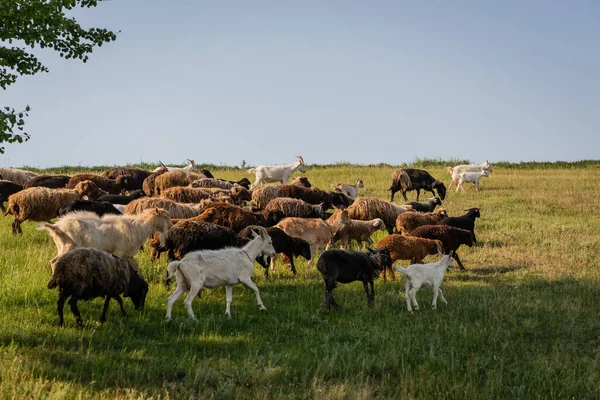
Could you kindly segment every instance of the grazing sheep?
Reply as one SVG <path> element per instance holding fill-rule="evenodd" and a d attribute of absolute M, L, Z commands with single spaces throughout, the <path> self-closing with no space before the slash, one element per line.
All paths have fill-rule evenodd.
<path fill-rule="evenodd" d="M 146 195 L 146 196 L 151 197 L 155 195 L 155 182 L 158 176 L 160 176 L 169 171 L 164 165 L 150 175 L 144 180 L 142 185 L 142 189 Z"/>
<path fill-rule="evenodd" d="M 405 277 L 405 295 L 408 311 L 411 312 L 419 310 L 419 305 L 416 299 L 416 292 L 423 286 L 431 288 L 433 292 L 432 309 L 436 311 L 438 294 L 444 304 L 448 304 L 440 287 L 447 269 L 453 266 L 452 251 L 447 255 L 442 255 L 441 259 L 437 262 L 425 264 L 414 264 L 405 269 L 399 265 L 393 268 Z"/>
<path fill-rule="evenodd" d="M 366 221 L 377 218 L 381 218 L 384 222 L 389 233 L 392 233 L 394 229 L 397 217 L 401 214 L 412 210 L 412 207 L 408 206 L 402 206 L 371 197 L 358 197 L 348 209 L 348 213 L 351 219 L 354 219 Z"/>
<path fill-rule="evenodd" d="M 38 187 L 38 186 L 50 188 L 55 189 L 62 188 L 66 187 L 71 177 L 67 175 L 42 175 L 33 177 L 26 182 L 23 186 L 23 188 Z"/>
<path fill-rule="evenodd" d="M 39 224 L 40 228 L 50 230 L 55 227 L 68 234 L 78 247 L 92 247 L 101 249 L 128 260 L 137 270 L 137 264 L 134 257 L 147 239 L 155 232 L 160 232 L 160 244 L 164 247 L 166 235 L 172 223 L 168 212 L 163 209 L 155 209 L 147 210 L 137 215 L 115 215 L 109 214 L 99 217 L 93 213 L 85 211 L 72 212 L 61 217 L 53 224 L 47 223 Z M 58 252 L 58 257 L 65 253 L 65 245 L 58 236 L 53 236 Z M 51 264 L 57 259 L 51 260 Z"/>
<path fill-rule="evenodd" d="M 307 203 L 302 200 L 298 199 L 284 197 L 280 197 L 272 200 L 265 208 L 265 211 L 281 211 L 285 217 L 314 218 L 326 219 L 325 211 L 322 205 L 315 205 Z"/>
<path fill-rule="evenodd" d="M 289 183 L 290 185 L 301 186 L 307 188 L 311 188 L 312 186 L 308 179 L 305 177 L 298 177 L 294 179 Z"/>
<path fill-rule="evenodd" d="M 363 181 L 359 179 L 356 183 L 355 185 L 340 183 L 336 186 L 331 185 L 334 189 L 345 194 L 350 197 L 354 199 L 358 197 L 358 195 L 359 189 L 364 187 Z"/>
<path fill-rule="evenodd" d="M 120 306 L 123 318 L 126 314 L 120 295 L 131 298 L 136 310 L 143 309 L 148 288 L 148 284 L 138 273 L 127 260 L 115 256 L 103 250 L 92 248 L 75 248 L 59 257 L 56 261 L 52 277 L 48 284 L 48 289 L 59 288 L 59 297 L 57 303 L 57 309 L 60 327 L 64 324 L 63 310 L 65 301 L 70 297 L 69 304 L 79 326 L 83 323 L 77 304 L 78 300 L 89 300 L 99 297 L 105 297 L 105 301 L 102 314 L 99 321 L 104 323 L 111 298 L 115 299 Z M 68 235 L 62 235 L 67 239 Z"/>
<path fill-rule="evenodd" d="M 457 253 L 458 248 L 463 244 L 472 247 L 473 245 L 473 234 L 469 230 L 443 225 L 426 225 L 415 229 L 411 232 L 411 236 L 441 241 L 445 250 L 444 254 L 448 254 L 451 250 L 454 254 L 454 257 L 461 269 L 465 269 Z"/>
<path fill-rule="evenodd" d="M 302 156 L 297 156 L 298 161 L 292 164 L 284 165 L 264 165 L 254 168 L 248 170 L 248 173 L 254 173 L 256 177 L 255 182 L 250 187 L 250 191 L 261 183 L 265 182 L 269 183 L 278 182 L 285 184 L 296 170 L 300 171 L 301 173 L 305 173 L 304 162 Z"/>
<path fill-rule="evenodd" d="M 0 180 L 0 208 L 2 212 L 6 212 L 3 202 L 8 201 L 9 196 L 10 196 L 22 190 L 23 190 L 23 186 L 22 186 L 11 181 L 5 180 Z"/>
<path fill-rule="evenodd" d="M 75 187 L 79 182 L 88 180 L 93 182 L 101 189 L 108 192 L 110 194 L 119 194 L 123 190 L 135 189 L 132 185 L 132 178 L 129 176 L 119 176 L 114 180 L 106 178 L 100 175 L 92 174 L 78 174 L 71 177 L 68 182 L 66 188 L 71 189 Z"/>
<path fill-rule="evenodd" d="M 337 210 L 325 221 L 319 218 L 299 218 L 293 217 L 285 218 L 275 226 L 283 230 L 287 234 L 294 237 L 298 237 L 309 243 L 311 252 L 311 257 L 307 265 L 307 270 L 311 267 L 315 257 L 318 252 L 329 249 L 333 237 L 336 232 L 341 229 L 350 222 L 347 210 Z"/>
<path fill-rule="evenodd" d="M 245 177 L 240 180 L 236 182 L 222 179 L 206 178 L 202 178 L 197 180 L 190 183 L 190 187 L 209 188 L 218 188 L 227 190 L 232 189 L 235 185 L 239 186 L 249 189 L 250 181 Z"/>
<path fill-rule="evenodd" d="M 160 195 L 166 190 L 170 188 L 180 186 L 184 187 L 189 185 L 193 181 L 206 177 L 203 174 L 179 170 L 175 170 L 173 171 L 169 171 L 162 174 L 155 178 L 155 184 L 154 191 L 155 195 Z"/>
<path fill-rule="evenodd" d="M 234 230 L 235 232 L 239 232 L 246 227 L 250 225 L 258 225 L 264 227 L 272 226 L 279 222 L 285 216 L 279 211 L 275 211 L 251 212 L 234 205 L 223 204 L 210 206 L 194 219 L 196 220 L 214 223 L 218 225 L 224 226 Z"/>
<path fill-rule="evenodd" d="M 446 225 L 458 228 L 469 230 L 473 235 L 473 242 L 476 243 L 477 241 L 474 231 L 475 222 L 476 218 L 480 217 L 480 208 L 471 208 L 463 211 L 467 212 L 463 216 L 455 217 L 447 217 L 443 219 L 440 223 L 442 225 Z"/>
<path fill-rule="evenodd" d="M 448 217 L 447 213 L 445 209 L 439 209 L 430 213 L 409 212 L 401 214 L 397 217 L 395 224 L 397 232 L 406 235 L 410 234 L 412 231 L 420 226 L 427 225 L 438 225 L 444 218 Z"/>
<path fill-rule="evenodd" d="M 335 233 L 332 240 L 333 243 L 341 241 L 340 249 L 345 249 L 350 240 L 356 240 L 358 248 L 362 248 L 365 242 L 370 246 L 374 243 L 371 239 L 372 234 L 379 230 L 385 231 L 386 227 L 384 221 L 380 217 L 369 221 L 355 220 L 351 219 L 349 223 Z"/>
<path fill-rule="evenodd" d="M 453 167 L 447 167 L 447 171 L 452 175 L 452 180 L 448 188 L 449 190 L 454 183 L 458 183 L 458 174 L 465 172 L 474 172 L 487 171 L 489 175 L 492 171 L 492 167 L 487 160 L 481 164 L 474 164 L 460 165 Z"/>
<path fill-rule="evenodd" d="M 130 182 L 130 188 L 133 190 L 143 189 L 142 188 L 144 180 L 150 176 L 153 172 L 139 168 L 129 167 L 119 167 L 117 168 L 112 168 L 103 172 L 101 175 L 106 178 L 114 180 L 121 176 L 129 176 L 131 181 Z"/>
<path fill-rule="evenodd" d="M 419 198 L 421 188 L 422 189 L 430 192 L 435 196 L 434 188 L 437 190 L 437 195 L 443 200 L 445 199 L 446 191 L 445 185 L 440 181 L 432 177 L 427 171 L 413 168 L 405 168 L 394 172 L 392 175 L 392 184 L 389 189 L 391 192 L 391 201 L 393 201 L 394 195 L 396 192 L 401 191 L 403 197 L 407 202 L 406 191 L 417 190 L 417 201 Z"/>
<path fill-rule="evenodd" d="M 465 190 L 463 186 L 465 182 L 469 182 L 474 183 L 475 191 L 478 192 L 480 178 L 484 176 L 487 177 L 489 176 L 489 172 L 486 170 L 476 172 L 462 172 L 457 175 L 458 181 L 458 185 L 456 189 L 457 193 L 459 189 Z"/>
<path fill-rule="evenodd" d="M 339 208 L 351 206 L 352 199 L 340 192 L 330 192 L 315 188 L 306 188 L 301 186 L 289 185 L 281 185 L 279 190 L 278 197 L 286 197 L 300 199 L 311 204 L 322 204 L 324 209 L 327 210 L 333 207 Z"/>
<path fill-rule="evenodd" d="M 0 168 L 0 175 L 2 175 L 2 180 L 7 180 L 22 186 L 30 179 L 38 175 L 37 173 L 30 171 L 14 168 Z"/>
<path fill-rule="evenodd" d="M 166 320 L 170 321 L 172 307 L 179 297 L 189 290 L 189 293 L 184 302 L 189 315 L 192 319 L 196 319 L 192 307 L 192 302 L 203 287 L 213 288 L 226 285 L 226 316 L 231 317 L 230 307 L 232 300 L 232 286 L 241 283 L 255 292 L 260 311 L 266 311 L 265 307 L 261 300 L 259 290 L 252 280 L 254 269 L 254 260 L 260 254 L 272 257 L 275 253 L 271 239 L 265 230 L 256 228 L 260 234 L 255 234 L 251 241 L 242 248 L 228 248 L 216 250 L 202 250 L 189 253 L 179 261 L 172 261 L 167 268 L 167 280 L 176 275 L 177 287 L 175 291 L 168 299 L 167 303 Z"/>
<path fill-rule="evenodd" d="M 414 211 L 421 212 L 433 212 L 438 205 L 441 206 L 443 202 L 436 195 L 435 197 L 429 198 L 427 202 L 425 203 L 414 201 L 404 203 L 404 205 L 411 206 Z"/>
<path fill-rule="evenodd" d="M 64 215 L 70 212 L 81 211 L 87 211 L 92 212 L 96 214 L 101 217 L 106 214 L 122 215 L 122 213 L 114 207 L 111 203 L 103 201 L 79 200 L 74 200 L 60 208 L 59 212 L 59 216 Z"/>
<path fill-rule="evenodd" d="M 144 197 L 145 195 L 144 191 L 140 189 L 133 191 L 126 195 L 107 195 L 101 196 L 96 200 L 101 201 L 106 201 L 112 204 L 126 205 L 136 199 Z"/>
<path fill-rule="evenodd" d="M 184 203 L 197 203 L 206 199 L 212 199 L 216 200 L 225 197 L 230 198 L 234 204 L 242 204 L 247 201 L 251 201 L 251 193 L 246 189 L 240 186 L 235 186 L 228 190 L 216 188 L 175 187 L 173 187 L 166 190 L 161 194 L 161 197 Z"/>
<path fill-rule="evenodd" d="M 135 200 L 126 205 L 124 214 L 129 215 L 133 215 L 138 214 L 148 209 L 161 208 L 166 210 L 172 218 L 190 218 L 199 215 L 203 210 L 204 204 L 188 204 L 178 203 L 172 200 L 159 198 L 141 198 L 136 200 Z"/>
<path fill-rule="evenodd" d="M 331 305 L 338 310 L 339 306 L 333 297 L 332 292 L 337 286 L 337 282 L 344 283 L 348 283 L 356 281 L 362 281 L 367 296 L 368 306 L 372 308 L 375 296 L 373 280 L 378 277 L 381 270 L 392 267 L 392 263 L 389 252 L 385 249 L 372 250 L 370 249 L 366 252 L 359 252 L 335 249 L 324 251 L 317 263 L 317 268 L 322 274 L 325 284 L 325 292 L 324 311 L 329 313 Z"/>
<path fill-rule="evenodd" d="M 295 275 L 298 273 L 294 264 L 294 256 L 301 256 L 308 260 L 311 258 L 310 247 L 309 243 L 302 239 L 290 236 L 280 229 L 275 227 L 265 228 L 272 240 L 273 246 L 277 254 L 282 254 L 289 260 L 291 272 Z M 253 230 L 257 226 L 248 226 L 242 230 L 239 234 L 240 237 L 248 238 Z M 275 263 L 275 257 L 272 257 L 270 268 L 273 272 Z M 268 278 L 268 268 L 265 272 Z"/>
<path fill-rule="evenodd" d="M 48 221 L 58 216 L 60 208 L 72 201 L 84 198 L 86 196 L 90 199 L 94 199 L 107 192 L 101 191 L 92 181 L 82 181 L 77 184 L 74 189 L 50 189 L 43 187 L 34 187 L 25 189 L 8 197 L 8 207 L 4 215 L 11 214 L 14 219 L 12 226 L 12 234 L 22 234 L 20 223 L 27 220 L 38 221 Z"/>
<path fill-rule="evenodd" d="M 444 250 L 442 242 L 438 240 L 432 240 L 395 234 L 391 234 L 381 239 L 375 246 L 377 248 L 384 248 L 388 249 L 393 263 L 398 260 L 409 260 L 414 264 L 421 263 L 426 256 L 441 253 L 443 254 Z M 392 269 L 390 267 L 391 279 L 394 281 L 395 277 Z M 383 273 L 384 280 L 386 280 L 386 269 Z"/>
<path fill-rule="evenodd" d="M 252 191 L 251 200 L 251 208 L 253 211 L 260 210 L 264 210 L 268 203 L 275 198 L 279 197 L 280 186 L 272 185 L 264 185 L 258 188 L 257 188 Z"/>

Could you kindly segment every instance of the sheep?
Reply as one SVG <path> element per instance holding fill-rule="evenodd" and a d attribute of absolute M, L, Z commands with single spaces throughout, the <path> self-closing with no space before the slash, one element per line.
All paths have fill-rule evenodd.
<path fill-rule="evenodd" d="M 166 169 L 168 171 L 189 171 L 193 172 L 198 171 L 198 168 L 194 160 L 187 159 L 188 163 L 189 164 L 184 167 L 169 167 L 165 166 L 162 162 L 159 162 L 160 166 L 156 168 L 151 172 L 155 173 L 161 171 L 162 169 Z"/>
<path fill-rule="evenodd" d="M 66 214 L 57 220 L 54 224 L 47 223 L 39 224 L 40 228 L 50 230 L 55 227 L 68 234 L 78 247 L 93 247 L 108 251 L 116 256 L 127 259 L 137 270 L 137 264 L 134 257 L 147 239 L 154 232 L 160 232 L 160 244 L 164 247 L 166 235 L 172 223 L 168 212 L 163 209 L 156 208 L 143 211 L 137 215 L 115 215 L 109 214 L 99 217 L 94 213 L 86 211 L 78 211 Z M 58 252 L 58 257 L 65 253 L 65 245 L 59 237 L 53 236 Z M 56 257 L 51 261 L 51 265 L 57 259 Z"/>
<path fill-rule="evenodd" d="M 2 176 L 2 180 L 7 180 L 22 186 L 30 179 L 38 175 L 37 173 L 30 171 L 14 168 L 0 168 L 0 173 Z"/>
<path fill-rule="evenodd" d="M 158 170 L 150 175 L 144 180 L 142 185 L 142 189 L 146 195 L 146 196 L 150 197 L 155 195 L 155 182 L 158 176 L 159 176 L 169 171 L 164 165 L 160 168 Z"/>
<path fill-rule="evenodd" d="M 359 248 L 363 246 L 365 241 L 370 246 L 374 243 L 371 239 L 372 234 L 379 230 L 385 231 L 386 227 L 384 222 L 381 218 L 378 218 L 368 221 L 357 220 L 351 219 L 349 223 L 335 233 L 332 240 L 333 243 L 341 241 L 340 249 L 343 249 L 347 246 L 350 240 L 356 240 Z"/>
<path fill-rule="evenodd" d="M 202 212 L 203 204 L 188 204 L 178 203 L 172 200 L 159 198 L 141 198 L 136 200 L 135 200 L 126 205 L 124 214 L 129 215 L 133 215 L 138 214 L 148 209 L 161 208 L 166 210 L 172 218 L 190 218 L 198 215 Z"/>
<path fill-rule="evenodd" d="M 425 264 L 414 264 L 405 269 L 399 265 L 393 268 L 405 277 L 405 295 L 408 311 L 412 313 L 414 308 L 415 312 L 419 310 L 419 305 L 416 299 L 416 292 L 423 286 L 431 288 L 433 292 L 432 309 L 436 311 L 438 294 L 444 304 L 448 304 L 440 287 L 447 269 L 453 266 L 452 251 L 447 255 L 442 255 L 441 259 L 437 262 Z"/>
<path fill-rule="evenodd" d="M 196 220 L 210 222 L 233 229 L 235 232 L 239 232 L 249 225 L 258 225 L 264 227 L 273 226 L 284 218 L 282 211 L 273 211 L 253 212 L 247 211 L 238 206 L 226 204 L 220 204 L 218 205 L 210 206 L 194 219 Z"/>
<path fill-rule="evenodd" d="M 166 321 L 170 321 L 172 307 L 179 297 L 189 290 L 189 293 L 184 302 L 190 317 L 196 319 L 192 307 L 192 302 L 203 287 L 213 288 L 226 285 L 226 315 L 231 318 L 230 308 L 232 300 L 232 285 L 241 283 L 255 292 L 258 305 L 261 311 L 267 310 L 260 297 L 259 290 L 252 280 L 254 269 L 254 260 L 260 254 L 271 256 L 275 254 L 271 239 L 265 230 L 257 228 L 260 234 L 255 234 L 251 241 L 242 248 L 228 248 L 216 250 L 202 250 L 189 253 L 179 261 L 172 261 L 167 268 L 167 279 L 176 276 L 177 287 L 174 293 L 167 299 Z"/>
<path fill-rule="evenodd" d="M 100 175 L 104 177 L 112 180 L 116 180 L 120 176 L 129 176 L 131 180 L 130 189 L 135 190 L 142 189 L 143 184 L 144 180 L 150 176 L 153 172 L 139 168 L 129 167 L 119 167 L 117 168 L 112 168 L 105 171 Z"/>
<path fill-rule="evenodd" d="M 468 230 L 442 225 L 426 225 L 417 228 L 411 232 L 411 236 L 441 241 L 443 245 L 446 254 L 451 251 L 454 253 L 454 257 L 461 269 L 465 269 L 457 253 L 458 248 L 463 244 L 472 247 L 473 245 L 473 234 Z"/>
<path fill-rule="evenodd" d="M 277 254 L 282 254 L 290 261 L 290 269 L 293 274 L 296 275 L 297 271 L 293 261 L 294 256 L 302 256 L 307 260 L 311 259 L 310 244 L 301 238 L 293 237 L 285 233 L 282 229 L 274 227 L 268 227 L 266 230 L 272 240 L 273 246 Z M 253 230 L 257 226 L 248 226 L 242 230 L 239 234 L 240 237 L 248 238 Z M 272 257 L 270 268 L 273 272 L 275 263 L 275 257 Z M 268 278 L 268 269 L 265 269 L 265 274 Z"/>
<path fill-rule="evenodd" d="M 399 191 L 401 191 L 403 197 L 407 202 L 406 191 L 417 190 L 417 201 L 419 198 L 421 188 L 422 189 L 429 191 L 435 196 L 434 188 L 437 192 L 437 195 L 443 200 L 445 199 L 446 191 L 445 185 L 440 181 L 432 177 L 427 171 L 413 168 L 405 168 L 394 172 L 392 175 L 392 184 L 389 189 L 391 192 L 391 200 L 393 203 L 394 194 Z"/>
<path fill-rule="evenodd" d="M 217 179 L 211 178 L 201 178 L 192 182 L 188 185 L 193 188 L 218 188 L 228 190 L 234 187 L 237 183 L 232 182 L 224 180 Z M 246 179 L 248 178 L 243 178 Z"/>
<path fill-rule="evenodd" d="M 154 195 L 160 195 L 166 190 L 172 187 L 182 186 L 183 187 L 188 186 L 191 182 L 205 177 L 204 175 L 197 173 L 180 170 L 176 170 L 172 171 L 169 171 L 160 175 L 155 178 Z"/>
<path fill-rule="evenodd" d="M 280 186 L 272 185 L 264 185 L 258 188 L 257 188 L 252 191 L 251 200 L 250 206 L 253 211 L 259 210 L 263 210 L 271 200 L 278 197 L 279 195 Z"/>
<path fill-rule="evenodd" d="M 27 188 L 40 186 L 55 189 L 62 188 L 66 187 L 71 177 L 67 175 L 41 175 L 30 178 L 23 186 L 23 188 Z"/>
<path fill-rule="evenodd" d="M 106 178 L 100 175 L 92 174 L 78 174 L 71 177 L 68 182 L 66 188 L 71 189 L 81 181 L 89 180 L 93 182 L 101 189 L 108 192 L 110 194 L 119 194 L 123 190 L 135 189 L 132 185 L 133 181 L 131 176 L 119 176 L 114 180 Z"/>
<path fill-rule="evenodd" d="M 452 175 L 452 179 L 448 189 L 450 189 L 454 183 L 458 183 L 458 174 L 465 172 L 475 172 L 484 171 L 484 170 L 488 172 L 488 176 L 492 172 L 492 168 L 491 163 L 490 165 L 487 159 L 484 163 L 480 164 L 472 164 L 460 165 L 453 167 L 447 167 L 447 171 Z"/>
<path fill-rule="evenodd" d="M 94 213 L 101 217 L 106 214 L 122 215 L 122 213 L 114 207 L 111 203 L 102 201 L 78 200 L 74 200 L 60 208 L 59 212 L 59 216 L 65 215 L 70 212 L 79 211 L 89 211 Z"/>
<path fill-rule="evenodd" d="M 349 208 L 348 206 L 348 213 L 351 219 L 354 219 L 366 221 L 377 218 L 381 218 L 384 222 L 389 233 L 392 233 L 394 229 L 397 217 L 401 214 L 412 210 L 412 207 L 408 206 L 402 206 L 371 197 L 357 197 Z"/>
<path fill-rule="evenodd" d="M 341 192 L 354 199 L 359 196 L 358 195 L 359 189 L 364 187 L 363 181 L 359 179 L 356 183 L 355 185 L 340 183 L 338 185 L 334 186 L 332 185 L 333 188 L 338 191 Z"/>
<path fill-rule="evenodd" d="M 324 251 L 317 263 L 317 268 L 323 277 L 325 285 L 325 290 L 324 311 L 329 313 L 331 305 L 338 310 L 339 307 L 332 294 L 333 289 L 337 286 L 337 282 L 344 283 L 348 283 L 356 281 L 362 281 L 367 296 L 368 306 L 372 308 L 375 296 L 373 280 L 379 276 L 380 271 L 392 267 L 392 263 L 389 252 L 385 249 L 372 250 L 368 248 L 367 252 L 359 252 L 335 249 Z"/>
<path fill-rule="evenodd" d="M 468 230 L 472 233 L 473 237 L 473 242 L 477 244 L 477 240 L 474 232 L 475 220 L 480 217 L 480 208 L 471 208 L 463 211 L 467 211 L 463 216 L 455 217 L 447 217 L 441 220 L 440 224 Z"/>
<path fill-rule="evenodd" d="M 410 234 L 412 231 L 420 226 L 427 225 L 438 225 L 444 218 L 449 217 L 445 209 L 439 209 L 430 213 L 409 212 L 401 214 L 397 217 L 395 224 L 397 232 L 406 235 Z"/>
<path fill-rule="evenodd" d="M 274 199 L 265 207 L 265 211 L 281 211 L 285 217 L 314 218 L 326 219 L 325 211 L 322 205 L 315 205 L 304 202 L 303 200 L 291 198 L 282 197 Z"/>
<path fill-rule="evenodd" d="M 301 173 L 305 173 L 304 162 L 302 156 L 297 156 L 298 161 L 292 164 L 282 165 L 264 165 L 254 168 L 248 170 L 248 173 L 254 173 L 256 177 L 255 182 L 250 186 L 250 190 L 254 189 L 255 187 L 264 182 L 270 183 L 275 182 L 280 182 L 284 185 L 296 170 L 300 171 Z"/>
<path fill-rule="evenodd" d="M 398 260 L 411 260 L 412 264 L 421 263 L 426 256 L 444 252 L 442 241 L 414 237 L 404 236 L 397 234 L 391 234 L 381 239 L 375 246 L 377 248 L 384 248 L 388 249 L 393 263 Z M 395 276 L 392 269 L 390 268 L 391 279 L 394 280 Z M 386 278 L 387 269 L 383 271 L 384 280 L 388 279 Z"/>
<path fill-rule="evenodd" d="M 21 223 L 26 220 L 39 221 L 47 221 L 58 216 L 60 208 L 73 200 L 77 200 L 86 197 L 92 200 L 107 192 L 101 191 L 92 181 L 82 181 L 77 184 L 74 189 L 51 189 L 43 187 L 34 187 L 25 189 L 8 197 L 8 207 L 4 215 L 11 214 L 14 219 L 12 226 L 12 234 L 22 234 Z"/>
<path fill-rule="evenodd" d="M 292 180 L 289 184 L 291 185 L 300 186 L 307 188 L 311 188 L 312 186 L 308 179 L 305 177 L 296 177 L 296 178 Z"/>
<path fill-rule="evenodd" d="M 76 245 L 67 235 L 55 228 L 55 234 L 62 234 L 62 238 L 72 249 L 59 257 L 56 261 L 52 277 L 47 286 L 50 290 L 59 287 L 59 297 L 57 303 L 57 309 L 60 327 L 64 324 L 63 310 L 65 301 L 70 297 L 69 304 L 79 326 L 84 324 L 77 306 L 78 300 L 89 300 L 99 297 L 106 297 L 100 322 L 104 322 L 111 298 L 115 299 L 120 305 L 122 316 L 126 317 L 126 313 L 120 295 L 131 298 L 136 310 L 143 309 L 148 288 L 148 284 L 138 273 L 127 260 L 115 256 L 103 250 L 92 248 L 72 248 Z"/>
<path fill-rule="evenodd" d="M 304 218 L 288 217 L 279 222 L 275 227 L 282 229 L 288 235 L 301 238 L 309 243 L 311 252 L 311 257 L 307 265 L 307 269 L 310 269 L 317 253 L 323 250 L 329 249 L 333 237 L 336 232 L 341 229 L 350 222 L 347 210 L 336 210 L 331 217 L 324 221 L 318 218 Z"/>
<path fill-rule="evenodd" d="M 145 196 L 144 190 L 138 189 L 133 191 L 126 195 L 107 195 L 101 196 L 96 200 L 101 201 L 106 201 L 112 204 L 126 205 L 137 199 Z"/>
<path fill-rule="evenodd" d="M 456 189 L 457 193 L 460 188 L 464 191 L 463 186 L 465 182 L 470 182 L 474 183 L 475 191 L 478 192 L 480 178 L 484 176 L 487 177 L 489 176 L 489 172 L 487 170 L 483 170 L 478 172 L 462 172 L 457 175 L 458 180 L 458 184 Z"/>
<path fill-rule="evenodd" d="M 353 200 L 341 192 L 330 192 L 315 188 L 306 188 L 301 186 L 289 185 L 281 185 L 278 193 L 278 197 L 287 197 L 299 199 L 311 204 L 322 204 L 324 209 L 327 210 L 333 207 L 339 208 L 344 207 L 349 207 Z"/>
<path fill-rule="evenodd" d="M 23 186 L 7 180 L 0 180 L 0 208 L 2 212 L 6 212 L 6 208 L 4 206 L 4 202 L 8 200 L 9 196 L 10 196 L 22 190 L 23 190 Z"/>
<path fill-rule="evenodd" d="M 421 212 L 433 212 L 438 205 L 441 206 L 442 202 L 439 197 L 435 196 L 436 197 L 429 198 L 427 202 L 425 203 L 414 201 L 404 203 L 404 205 L 410 205 L 414 211 Z"/>
<path fill-rule="evenodd" d="M 251 201 L 251 195 L 248 190 L 240 186 L 235 186 L 228 190 L 213 188 L 178 187 L 172 187 L 162 192 L 161 197 L 184 203 L 196 203 L 206 199 L 218 199 L 222 197 L 229 197 L 236 204 L 242 204 L 246 201 Z"/>

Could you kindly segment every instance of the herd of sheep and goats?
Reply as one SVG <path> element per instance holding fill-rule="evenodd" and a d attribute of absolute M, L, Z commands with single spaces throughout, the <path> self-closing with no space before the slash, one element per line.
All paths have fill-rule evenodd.
<path fill-rule="evenodd" d="M 125 317 L 122 295 L 131 299 L 137 309 L 143 308 L 149 286 L 139 273 L 135 255 L 147 243 L 154 261 L 164 252 L 168 253 L 167 281 L 175 276 L 177 287 L 167 300 L 166 321 L 170 320 L 173 303 L 188 291 L 184 304 L 190 317 L 196 319 L 191 303 L 203 288 L 226 287 L 226 315 L 231 317 L 232 286 L 241 283 L 254 291 L 260 310 L 266 310 L 252 277 L 255 261 L 264 267 L 267 277 L 279 253 L 295 275 L 294 257 L 305 257 L 309 270 L 316 255 L 320 253 L 316 266 L 325 282 L 324 311 L 339 307 L 331 293 L 338 283 L 363 282 L 369 306 L 374 304 L 373 278 L 397 271 L 404 276 L 408 311 L 419 310 L 416 293 L 422 285 L 433 290 L 432 309 L 436 308 L 438 297 L 447 304 L 440 287 L 446 270 L 456 261 L 460 268 L 464 268 L 456 251 L 462 245 L 472 246 L 476 241 L 474 225 L 480 213 L 478 208 L 467 209 L 465 215 L 450 217 L 441 207 L 447 189 L 442 182 L 421 169 L 404 168 L 392 173 L 391 201 L 357 195 L 364 182 L 334 185 L 330 191 L 314 188 L 305 176 L 287 183 L 295 171 L 305 172 L 304 160 L 298 156 L 296 163 L 285 165 L 264 165 L 248 170 L 257 176 L 253 184 L 246 177 L 236 182 L 214 178 L 210 171 L 198 168 L 194 161 L 182 168 L 160 166 L 153 171 L 126 167 L 110 169 L 101 174 L 43 175 L 16 168 L 0 168 L 0 205 L 5 215 L 13 215 L 12 234 L 22 234 L 21 221 L 37 221 L 37 229 L 46 230 L 56 244 L 58 255 L 50 261 L 53 274 L 47 288 L 59 288 L 57 308 L 60 326 L 64 323 L 63 308 L 67 299 L 78 324 L 83 324 L 77 301 L 105 297 L 101 321 L 105 320 L 110 300 L 115 299 Z M 448 189 L 454 184 L 463 191 L 465 183 L 473 183 L 477 192 L 480 178 L 490 174 L 492 167 L 487 161 L 483 163 L 447 167 L 453 178 Z M 394 203 L 394 194 L 399 191 L 407 202 L 406 192 L 416 190 L 418 199 L 401 205 Z M 371 237 L 379 229 L 390 233 L 373 245 Z M 426 202 L 418 202 L 421 189 L 435 195 Z M 423 263 L 425 256 L 440 254 L 438 262 Z M 392 266 L 396 260 L 410 260 L 410 267 Z M 367 246 L 366 251 L 346 250 L 354 240 L 360 250 Z"/>

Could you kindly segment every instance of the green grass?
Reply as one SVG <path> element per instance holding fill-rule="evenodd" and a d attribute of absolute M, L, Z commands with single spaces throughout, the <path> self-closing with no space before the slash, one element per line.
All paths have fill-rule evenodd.
<path fill-rule="evenodd" d="M 252 292 L 240 286 L 234 287 L 231 321 L 226 318 L 224 289 L 207 290 L 193 305 L 199 322 L 189 320 L 180 300 L 173 309 L 173 322 L 163 323 L 166 299 L 171 291 L 162 286 L 166 260 L 149 263 L 147 248 L 136 257 L 150 286 L 145 310 L 137 313 L 126 299 L 127 319 L 121 319 L 116 304 L 112 304 L 106 324 L 98 324 L 103 301 L 80 302 L 85 327 L 77 328 L 72 314 L 66 309 L 64 328 L 57 327 L 56 304 L 57 292 L 45 288 L 50 276 L 49 259 L 55 255 L 55 247 L 45 232 L 35 231 L 33 223 L 23 223 L 23 237 L 10 236 L 10 218 L 0 218 L 0 387 L 0 398 L 389 398 L 600 398 L 600 320 L 598 309 L 600 275 L 597 256 L 600 250 L 599 162 L 587 162 L 583 165 L 529 165 L 529 169 L 495 164 L 491 177 L 483 180 L 479 194 L 469 186 L 464 194 L 450 191 L 444 205 L 451 215 L 461 214 L 463 209 L 479 205 L 482 216 L 476 223 L 479 246 L 459 250 L 467 271 L 450 271 L 446 277 L 443 290 L 450 306 L 440 305 L 437 311 L 430 310 L 431 292 L 424 289 L 417 294 L 422 310 L 411 316 L 406 309 L 402 279 L 376 283 L 375 307 L 369 310 L 361 283 L 341 285 L 333 292 L 343 309 L 322 314 L 323 284 L 318 272 L 305 270 L 306 261 L 298 259 L 299 274 L 295 277 L 281 265 L 267 281 L 257 266 L 255 278 L 268 311 L 260 314 Z M 345 164 L 310 168 L 306 175 L 318 188 L 362 178 L 366 186 L 362 193 L 387 199 L 393 166 L 358 166 Z M 238 179 L 246 175 L 244 170 L 222 168 L 216 176 Z M 442 162 L 427 168 L 433 175 L 449 181 Z"/>

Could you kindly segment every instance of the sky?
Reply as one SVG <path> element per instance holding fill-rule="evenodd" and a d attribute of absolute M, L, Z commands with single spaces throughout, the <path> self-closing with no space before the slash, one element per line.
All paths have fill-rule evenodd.
<path fill-rule="evenodd" d="M 22 78 L 0 94 L 0 106 L 32 109 L 25 125 L 32 138 L 24 144 L 6 144 L 6 153 L 0 156 L 0 167 L 10 166 L 119 165 L 141 162 L 185 163 L 186 159 L 218 165 L 251 165 L 292 163 L 299 154 L 307 164 L 326 164 L 339 162 L 399 164 L 421 158 L 433 158 L 484 161 L 541 161 L 598 159 L 600 144 L 600 3 L 596 1 L 427 1 L 280 1 L 112 0 L 90 9 L 80 9 L 71 13 L 84 28 L 99 27 L 119 31 L 117 40 L 94 50 L 87 63 L 63 59 L 51 51 L 34 51 L 51 72 Z"/>

